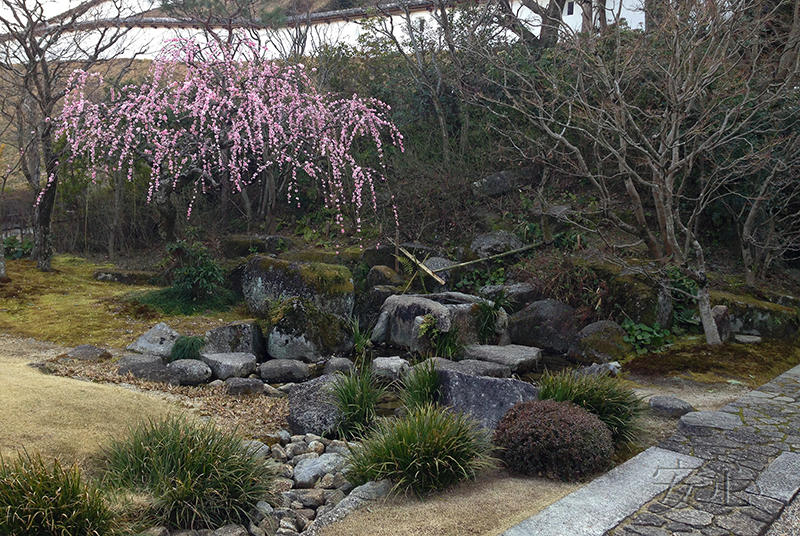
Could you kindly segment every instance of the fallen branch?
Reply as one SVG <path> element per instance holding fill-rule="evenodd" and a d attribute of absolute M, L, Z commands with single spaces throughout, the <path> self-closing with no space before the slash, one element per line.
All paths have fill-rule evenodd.
<path fill-rule="evenodd" d="M 505 252 L 479 259 L 465 262 L 446 267 L 436 269 L 432 271 L 433 273 L 437 272 L 441 272 L 475 264 L 523 252 L 534 248 L 543 245 L 545 242 L 536 242 L 538 243 L 530 244 L 518 249 Z"/>

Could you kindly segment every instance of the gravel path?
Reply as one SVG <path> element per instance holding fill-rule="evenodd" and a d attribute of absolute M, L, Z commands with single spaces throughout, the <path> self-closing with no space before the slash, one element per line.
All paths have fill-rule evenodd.
<path fill-rule="evenodd" d="M 800 535 L 800 495 L 797 495 L 790 504 L 786 507 L 781 515 L 771 527 L 765 536 L 795 536 Z"/>

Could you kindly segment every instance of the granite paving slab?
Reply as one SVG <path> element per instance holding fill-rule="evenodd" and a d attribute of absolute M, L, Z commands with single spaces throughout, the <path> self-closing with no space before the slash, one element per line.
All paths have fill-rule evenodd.
<path fill-rule="evenodd" d="M 800 488 L 800 365 L 715 412 L 690 412 L 682 417 L 675 434 L 655 447 L 648 450 L 505 532 L 500 536 L 763 536 L 788 505 L 795 506 Z"/>

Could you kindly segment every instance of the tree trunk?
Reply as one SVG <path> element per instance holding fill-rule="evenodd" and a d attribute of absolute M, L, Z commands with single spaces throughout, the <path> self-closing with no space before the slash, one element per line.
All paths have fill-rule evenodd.
<path fill-rule="evenodd" d="M 52 271 L 51 263 L 54 252 L 51 233 L 52 216 L 55 205 L 58 180 L 58 161 L 54 149 L 52 134 L 52 125 L 46 122 L 42 128 L 41 141 L 41 150 L 45 165 L 46 177 L 39 193 L 35 211 L 34 234 L 34 244 L 31 254 L 31 258 L 37 261 L 37 269 L 46 272 Z"/>
<path fill-rule="evenodd" d="M 114 204 L 113 217 L 108 240 L 108 251 L 109 259 L 114 260 L 116 256 L 116 239 L 121 223 L 123 207 L 124 177 L 122 173 L 118 171 L 113 173 L 114 189 Z"/>
<path fill-rule="evenodd" d="M 175 242 L 177 238 L 176 231 L 177 211 L 171 198 L 171 193 L 172 189 L 162 182 L 156 190 L 154 198 L 159 216 L 159 232 L 162 238 L 168 243 Z"/>

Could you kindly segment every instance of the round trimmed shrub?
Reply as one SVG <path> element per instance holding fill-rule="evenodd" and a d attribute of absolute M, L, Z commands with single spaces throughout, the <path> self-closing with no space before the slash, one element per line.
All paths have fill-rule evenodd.
<path fill-rule="evenodd" d="M 41 457 L 25 454 L 18 457 L 16 461 L 8 463 L 0 458 L 0 536 L 68 536 L 77 535 L 98 536 L 112 533 L 116 526 L 114 518 L 99 491 L 85 483 L 77 466 L 63 468 L 56 459 L 51 466 L 45 463 Z"/>
<path fill-rule="evenodd" d="M 611 468 L 614 449 L 611 434 L 607 426 L 596 416 L 572 403 L 549 400 L 535 400 L 517 404 L 508 411 L 499 423 L 494 436 L 495 443 L 501 450 L 501 459 L 513 470 L 528 475 L 537 475 L 567 481 L 577 481 Z"/>

